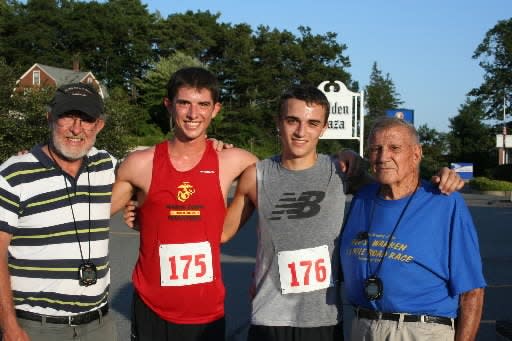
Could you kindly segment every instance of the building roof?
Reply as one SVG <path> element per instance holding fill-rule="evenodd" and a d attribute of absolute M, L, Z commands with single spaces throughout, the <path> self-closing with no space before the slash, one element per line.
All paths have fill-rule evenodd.
<path fill-rule="evenodd" d="M 82 81 L 90 72 L 73 71 L 73 70 L 55 67 L 37 63 L 33 66 L 39 66 L 43 70 L 51 77 L 55 80 L 57 87 L 66 84 L 72 83 L 76 83 Z"/>
<path fill-rule="evenodd" d="M 73 83 L 84 82 L 87 77 L 90 76 L 96 81 L 99 88 L 100 95 L 104 98 L 108 96 L 106 89 L 96 78 L 90 71 L 85 72 L 62 68 L 50 66 L 38 63 L 34 63 L 18 80 L 17 83 L 33 70 L 34 68 L 38 67 L 43 71 L 51 78 L 55 81 L 55 85 L 57 88 L 63 85 Z"/>

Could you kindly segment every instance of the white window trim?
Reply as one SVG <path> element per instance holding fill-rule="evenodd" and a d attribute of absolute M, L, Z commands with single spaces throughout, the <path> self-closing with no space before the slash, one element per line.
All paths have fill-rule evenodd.
<path fill-rule="evenodd" d="M 33 85 L 40 85 L 41 81 L 40 71 L 38 70 L 34 70 L 32 75 L 33 77 Z M 37 83 L 36 81 L 37 79 Z"/>

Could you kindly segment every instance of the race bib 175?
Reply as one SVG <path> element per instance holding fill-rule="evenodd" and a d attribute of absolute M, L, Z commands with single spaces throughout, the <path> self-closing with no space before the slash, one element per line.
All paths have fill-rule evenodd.
<path fill-rule="evenodd" d="M 164 244 L 159 246 L 161 282 L 161 286 L 183 286 L 209 282 L 213 281 L 212 253 L 210 243 L 206 241 L 205 242 L 178 244 Z"/>

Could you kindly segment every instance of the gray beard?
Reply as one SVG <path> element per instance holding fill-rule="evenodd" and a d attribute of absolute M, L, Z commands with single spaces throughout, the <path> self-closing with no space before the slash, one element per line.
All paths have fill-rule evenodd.
<path fill-rule="evenodd" d="M 49 148 L 51 148 L 53 152 L 57 155 L 62 159 L 68 161 L 75 161 L 83 159 L 87 154 L 90 150 L 90 149 L 85 150 L 81 152 L 78 154 L 72 155 L 63 150 L 55 140 L 53 136 L 50 145 L 49 143 Z M 94 146 L 95 140 L 94 139 L 92 146 L 93 144 Z"/>

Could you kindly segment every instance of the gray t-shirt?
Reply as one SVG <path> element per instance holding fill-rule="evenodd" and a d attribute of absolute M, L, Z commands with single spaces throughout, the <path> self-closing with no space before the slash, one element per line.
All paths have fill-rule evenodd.
<path fill-rule="evenodd" d="M 255 288 L 255 296 L 252 302 L 252 324 L 268 326 L 312 327 L 335 325 L 341 321 L 342 311 L 341 299 L 339 295 L 339 281 L 340 271 L 338 245 L 343 220 L 346 198 L 344 191 L 344 176 L 329 156 L 320 154 L 314 166 L 306 170 L 292 171 L 282 167 L 279 156 L 257 162 L 258 209 L 259 224 L 257 230 L 258 244 L 254 282 Z M 293 292 L 293 290 L 310 290 L 312 285 L 320 283 L 325 278 L 326 266 L 329 262 L 332 274 L 330 287 L 301 292 Z M 286 260 L 281 262 L 281 276 L 288 276 L 280 279 L 278 258 Z M 283 254 L 293 254 L 286 259 Z M 307 252 L 313 251 L 312 256 Z"/>

